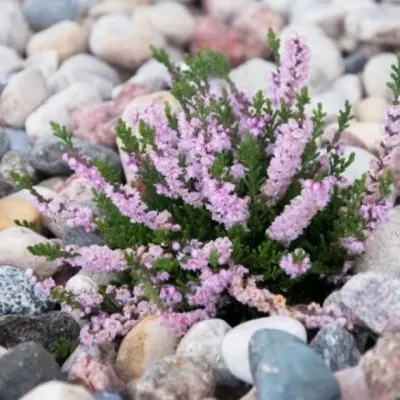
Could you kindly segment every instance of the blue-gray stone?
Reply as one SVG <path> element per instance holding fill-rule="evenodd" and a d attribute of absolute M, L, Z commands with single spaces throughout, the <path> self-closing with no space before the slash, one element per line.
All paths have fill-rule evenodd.
<path fill-rule="evenodd" d="M 35 292 L 34 286 L 29 278 L 25 276 L 25 271 L 21 269 L 11 266 L 0 266 L 0 316 L 10 314 L 24 314 L 35 315 L 47 311 L 52 308 L 52 303 L 48 297 L 42 294 Z"/>
<path fill-rule="evenodd" d="M 345 73 L 350 74 L 357 74 L 363 71 L 364 68 L 369 59 L 367 54 L 360 52 L 355 52 L 344 58 L 345 72 Z"/>
<path fill-rule="evenodd" d="M 76 20 L 79 15 L 79 4 L 77 0 L 25 0 L 23 10 L 24 15 L 28 23 L 34 28 L 38 30 L 45 29 L 58 22 L 66 20 Z"/>
<path fill-rule="evenodd" d="M 58 365 L 51 354 L 44 349 L 40 344 L 32 342 L 25 342 L 11 349 L 0 358 L 0 400 L 19 400 L 20 398 L 40 384 L 53 380 L 61 380 L 62 376 Z"/>
<path fill-rule="evenodd" d="M 252 337 L 249 346 L 249 357 L 251 369 L 257 392 L 258 400 L 340 400 L 340 388 L 337 380 L 321 358 L 306 344 L 296 337 L 283 331 L 268 329 L 258 330 Z"/>
<path fill-rule="evenodd" d="M 95 392 L 94 395 L 95 400 L 123 400 L 123 398 L 119 393 L 101 392 Z"/>
<path fill-rule="evenodd" d="M 5 130 L 4 129 L 0 129 L 0 160 L 4 154 L 9 150 L 10 150 L 10 141 L 8 136 Z"/>
<path fill-rule="evenodd" d="M 350 367 L 357 366 L 361 358 L 361 354 L 357 347 L 355 338 L 344 328 L 338 325 L 330 325 L 322 328 L 311 342 L 310 347 L 314 349 L 317 354 L 319 354 L 329 368 L 334 372 Z"/>
<path fill-rule="evenodd" d="M 0 128 L 0 135 L 5 134 L 8 138 L 10 146 L 10 150 L 19 152 L 27 158 L 30 153 L 32 148 L 32 144 L 25 130 L 21 129 L 11 128 L 6 127 L 4 128 Z"/>
<path fill-rule="evenodd" d="M 60 140 L 53 136 L 49 136 L 35 142 L 29 158 L 31 165 L 38 171 L 50 176 L 65 175 L 70 175 L 72 172 L 67 163 L 63 161 L 62 156 L 66 151 L 64 144 Z M 73 143 L 77 150 L 83 154 L 87 155 L 92 159 L 99 159 L 109 164 L 118 170 L 122 170 L 122 167 L 118 153 L 111 149 L 98 144 L 94 144 L 78 139 L 74 139 Z"/>

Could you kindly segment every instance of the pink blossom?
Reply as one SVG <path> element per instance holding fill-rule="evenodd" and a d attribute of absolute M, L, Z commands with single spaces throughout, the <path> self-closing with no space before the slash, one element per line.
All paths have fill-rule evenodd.
<path fill-rule="evenodd" d="M 279 266 L 284 270 L 286 274 L 293 278 L 296 278 L 301 275 L 308 271 L 311 267 L 310 260 L 308 256 L 302 249 L 297 249 L 292 253 L 284 256 L 280 261 Z"/>

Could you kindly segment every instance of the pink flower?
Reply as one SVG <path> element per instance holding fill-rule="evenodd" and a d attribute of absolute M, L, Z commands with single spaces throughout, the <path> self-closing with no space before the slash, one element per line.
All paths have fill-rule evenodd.
<path fill-rule="evenodd" d="M 296 278 L 301 275 L 308 271 L 311 267 L 310 259 L 306 253 L 301 249 L 296 249 L 294 252 L 283 257 L 280 261 L 280 267 L 284 270 L 286 274 L 293 278 Z"/>

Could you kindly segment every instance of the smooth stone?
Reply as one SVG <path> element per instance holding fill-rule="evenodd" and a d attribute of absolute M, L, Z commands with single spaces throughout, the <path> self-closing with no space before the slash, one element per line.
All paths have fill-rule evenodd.
<path fill-rule="evenodd" d="M 309 347 L 298 338 L 288 333 L 277 330 L 264 329 L 258 331 L 252 336 L 249 346 L 249 356 L 252 374 L 256 385 L 258 399 L 290 400 L 295 399 L 320 400 L 340 400 L 340 389 L 337 380 L 321 358 Z"/>
<path fill-rule="evenodd" d="M 357 344 L 354 338 L 349 332 L 339 325 L 330 325 L 322 328 L 311 342 L 310 347 L 314 349 L 317 354 L 319 354 L 331 371 L 335 372 L 346 368 L 356 366 L 361 358 L 361 354 L 357 347 Z"/>
<path fill-rule="evenodd" d="M 97 392 L 95 393 L 94 394 L 94 399 L 97 400 L 123 400 L 123 399 L 120 394 L 116 393 L 104 392 Z"/>
<path fill-rule="evenodd" d="M 0 232 L 0 265 L 9 265 L 14 266 L 23 270 L 31 269 L 39 276 L 45 278 L 52 276 L 56 272 L 58 268 L 55 262 L 46 260 L 46 257 L 32 255 L 26 247 L 31 246 L 41 243 L 51 243 L 53 242 L 25 227 L 10 227 Z"/>
<path fill-rule="evenodd" d="M 11 314 L 39 314 L 50 309 L 51 308 L 51 304 L 48 298 L 40 293 L 36 293 L 33 285 L 29 278 L 25 276 L 24 271 L 15 267 L 4 265 L 0 262 L 0 316 Z M 3 328 L 0 332 L 0 337 L 6 332 Z M 9 347 L 2 340 L 1 344 Z"/>
<path fill-rule="evenodd" d="M 372 400 L 370 396 L 368 388 L 365 381 L 365 377 L 362 369 L 360 365 L 359 366 L 342 370 L 335 373 L 335 376 L 339 383 L 341 391 L 341 400 L 351 400 L 355 399 L 360 400 Z"/>
<path fill-rule="evenodd" d="M 0 44 L 0 75 L 6 75 L 19 70 L 23 69 L 23 61 L 14 49 L 4 46 Z"/>
<path fill-rule="evenodd" d="M 70 175 L 72 171 L 64 160 L 62 160 L 62 156 L 66 151 L 64 145 L 55 136 L 49 136 L 40 140 L 35 143 L 30 156 L 30 163 L 36 170 L 52 176 L 56 175 Z M 74 139 L 74 143 L 77 149 L 86 154 L 92 159 L 99 159 L 109 164 L 118 170 L 121 170 L 121 163 L 118 154 L 114 151 L 104 146 L 86 142 L 80 139 Z"/>
<path fill-rule="evenodd" d="M 387 83 L 390 78 L 391 69 L 392 65 L 396 65 L 397 57 L 395 53 L 381 53 L 370 58 L 366 65 L 362 76 L 365 89 L 368 96 L 380 97 L 390 101 L 392 97 L 391 90 L 387 87 Z"/>
<path fill-rule="evenodd" d="M 39 385 L 24 396 L 19 400 L 87 400 L 98 400 L 89 391 L 82 387 L 78 385 L 74 385 L 56 380 L 53 380 Z"/>
<path fill-rule="evenodd" d="M 59 22 L 66 20 L 74 20 L 79 16 L 78 0 L 52 0 L 50 3 L 45 0 L 25 0 L 23 9 L 24 15 L 31 26 L 38 30 L 45 29 Z"/>
<path fill-rule="evenodd" d="M 249 2 L 248 0 L 205 0 L 204 7 L 207 13 L 215 17 L 224 22 L 229 22 L 242 11 L 248 6 Z"/>
<path fill-rule="evenodd" d="M 102 2 L 98 3 L 91 7 L 88 11 L 88 16 L 97 19 L 104 16 L 114 14 L 124 15 L 128 17 L 131 16 L 136 7 L 135 2 L 131 2 L 123 0 L 119 1 L 111 0 L 103 0 Z"/>
<path fill-rule="evenodd" d="M 386 99 L 379 97 L 367 97 L 359 102 L 355 107 L 355 111 L 357 118 L 360 122 L 369 123 L 381 123 L 383 119 L 384 112 L 388 109 L 389 103 Z"/>
<path fill-rule="evenodd" d="M 5 354 L 6 354 L 8 350 L 4 347 L 2 346 L 0 346 L 0 358 Z"/>
<path fill-rule="evenodd" d="M 363 71 L 365 66 L 369 59 L 368 54 L 361 52 L 354 52 L 344 58 L 345 73 L 348 74 L 357 74 Z"/>
<path fill-rule="evenodd" d="M 0 232 L 8 228 L 13 226 L 17 226 L 15 220 L 23 221 L 27 221 L 34 224 L 40 225 L 41 216 L 38 210 L 28 200 L 19 198 L 4 198 L 0 200 Z"/>
<path fill-rule="evenodd" d="M 38 52 L 28 57 L 24 62 L 25 68 L 33 67 L 41 71 L 42 74 L 45 78 L 47 80 L 56 72 L 59 66 L 59 59 L 58 54 L 56 50 L 43 50 L 45 51 Z"/>
<path fill-rule="evenodd" d="M 10 150 L 18 152 L 24 156 L 24 157 L 28 157 L 32 147 L 32 144 L 25 130 L 21 129 L 17 129 L 5 127 L 0 127 L 0 138 L 4 133 L 8 137 L 10 144 Z"/>
<path fill-rule="evenodd" d="M 361 80 L 359 76 L 354 74 L 345 74 L 336 80 L 331 87 L 331 90 L 342 95 L 346 99 L 353 105 L 359 102 L 362 98 L 362 84 Z"/>
<path fill-rule="evenodd" d="M 39 385 L 48 381 L 62 378 L 60 370 L 52 355 L 45 350 L 41 345 L 31 342 L 23 343 L 8 351 L 0 360 L 0 398 L 10 400 L 18 400 L 27 393 Z"/>
<path fill-rule="evenodd" d="M 242 400 L 258 400 L 257 398 L 257 394 L 256 389 L 254 386 L 248 393 L 239 399 Z"/>
<path fill-rule="evenodd" d="M 396 279 L 391 275 L 383 273 L 371 272 L 363 272 L 354 276 L 344 285 L 340 291 L 340 299 L 342 303 L 351 313 L 355 317 L 372 330 L 379 334 L 389 328 L 394 324 L 400 325 L 400 312 L 400 279 Z"/>
<path fill-rule="evenodd" d="M 10 150 L 10 140 L 5 130 L 0 128 L 0 161 L 2 157 L 8 150 Z"/>
<path fill-rule="evenodd" d="M 353 135 L 358 138 L 363 142 L 365 146 L 370 152 L 374 152 L 377 150 L 378 146 L 382 139 L 382 131 L 380 123 L 370 123 L 356 122 L 352 122 L 347 130 L 349 132 Z"/>
<path fill-rule="evenodd" d="M 144 319 L 134 326 L 124 338 L 118 351 L 115 365 L 117 373 L 126 382 L 139 378 L 148 371 L 160 360 L 167 356 L 174 354 L 178 340 L 174 334 L 169 328 L 161 324 L 157 316 L 151 316 Z"/>
<path fill-rule="evenodd" d="M 323 93 L 317 94 L 312 97 L 311 103 L 306 106 L 306 111 L 311 114 L 312 110 L 316 109 L 317 105 L 321 103 L 323 107 L 323 111 L 327 114 L 325 118 L 325 124 L 330 123 L 337 120 L 340 111 L 344 109 L 345 102 L 345 98 L 341 92 L 330 90 Z"/>
<path fill-rule="evenodd" d="M 79 339 L 80 330 L 79 326 L 71 316 L 67 312 L 53 311 L 36 316 L 26 315 L 8 315 L 0 317 L 0 344 L 7 348 L 9 348 L 25 342 L 32 341 L 38 343 L 51 352 L 53 344 L 62 339 L 70 340 L 72 342 L 77 343 Z"/>
<path fill-rule="evenodd" d="M 248 348 L 250 340 L 254 333 L 261 329 L 275 329 L 292 334 L 305 342 L 307 341 L 307 334 L 303 325 L 298 321 L 286 316 L 273 316 L 269 317 L 255 319 L 244 323 L 237 326 L 228 332 L 225 336 L 222 343 L 222 355 L 226 365 L 234 376 L 241 380 L 251 384 L 253 383 L 248 356 Z"/>
<path fill-rule="evenodd" d="M 211 368 L 197 359 L 179 357 L 174 355 L 163 358 L 150 368 L 145 373 L 136 383 L 135 388 L 135 400 L 140 400 L 157 399 L 161 400 L 174 399 L 198 400 L 211 397 L 214 392 L 215 384 Z"/>
<path fill-rule="evenodd" d="M 29 41 L 26 50 L 28 57 L 39 52 L 50 50 L 55 50 L 60 61 L 64 61 L 74 55 L 80 53 L 85 52 L 87 48 L 87 33 L 83 27 L 76 22 L 72 21 L 63 21 L 57 23 L 46 29 L 34 34 Z"/>
<path fill-rule="evenodd" d="M 80 295 L 86 293 L 96 293 L 98 285 L 89 277 L 81 274 L 77 274 L 69 279 L 66 283 L 65 290 L 75 295 Z"/>
<path fill-rule="evenodd" d="M 6 0 L 1 2 L 0 23 L 0 45 L 3 45 L 12 48 L 20 54 L 24 52 L 27 43 L 31 35 L 29 26 L 25 19 L 20 6 L 17 1 L 8 1 Z"/>
<path fill-rule="evenodd" d="M 72 109 L 95 104 L 100 103 L 102 99 L 100 94 L 96 88 L 86 83 L 75 83 L 51 97 L 32 113 L 28 118 L 25 125 L 27 133 L 32 141 L 45 137 L 52 136 L 53 134 L 50 124 L 51 121 L 55 121 L 59 124 L 63 125 L 67 125 L 69 120 L 69 114 Z"/>

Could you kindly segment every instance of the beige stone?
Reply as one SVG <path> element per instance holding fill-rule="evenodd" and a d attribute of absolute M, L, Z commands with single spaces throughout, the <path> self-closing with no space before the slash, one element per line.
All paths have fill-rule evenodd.
<path fill-rule="evenodd" d="M 29 56 L 36 53 L 48 50 L 56 50 L 60 61 L 65 60 L 77 53 L 85 52 L 87 47 L 87 34 L 84 28 L 80 26 L 77 22 L 71 21 L 64 21 L 57 23 L 48 28 L 33 35 L 27 46 L 27 53 Z"/>
<path fill-rule="evenodd" d="M 59 381 L 48 381 L 50 382 L 43 383 L 39 385 L 24 396 L 19 400 L 88 400 L 94 400 L 94 398 L 90 392 L 84 388 L 80 386 L 67 383 Z"/>
<path fill-rule="evenodd" d="M 382 138 L 381 127 L 379 123 L 372 123 L 354 122 L 349 125 L 348 131 L 353 135 L 361 140 L 369 151 L 374 152 L 376 149 Z"/>
<path fill-rule="evenodd" d="M 28 200 L 19 198 L 4 198 L 0 200 L 0 232 L 8 228 L 16 225 L 14 221 L 17 220 L 25 220 L 32 223 L 39 224 L 40 222 L 40 214 L 36 208 Z"/>
<path fill-rule="evenodd" d="M 145 371 L 159 360 L 167 356 L 174 354 L 178 339 L 166 326 L 161 324 L 158 317 L 154 316 L 150 316 L 138 323 L 126 336 L 122 342 L 118 352 L 115 366 L 117 372 L 122 379 L 126 382 L 136 379 L 142 376 Z"/>
<path fill-rule="evenodd" d="M 355 108 L 356 115 L 357 119 L 361 122 L 368 123 L 381 123 L 385 110 L 389 107 L 389 102 L 385 99 L 381 97 L 367 97 L 358 103 Z"/>

